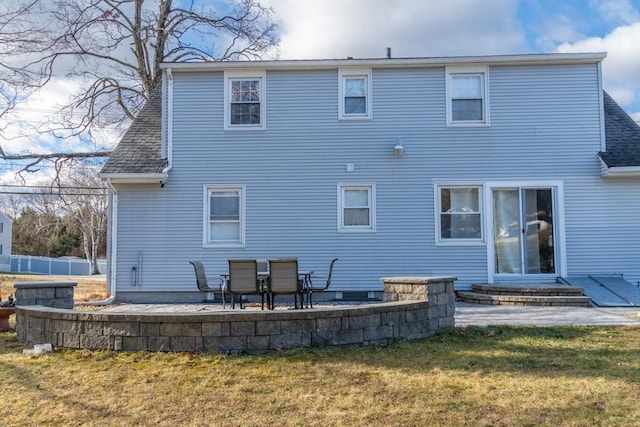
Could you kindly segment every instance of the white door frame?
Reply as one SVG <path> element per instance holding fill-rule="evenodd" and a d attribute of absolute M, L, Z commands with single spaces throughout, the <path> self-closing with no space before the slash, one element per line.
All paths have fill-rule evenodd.
<path fill-rule="evenodd" d="M 563 181 L 557 180 L 528 180 L 524 181 L 497 181 L 487 182 L 484 187 L 485 213 L 484 225 L 486 230 L 487 248 L 488 283 L 494 283 L 502 281 L 509 282 L 544 282 L 555 281 L 555 277 L 561 277 L 566 276 L 567 267 L 566 260 L 565 219 Z M 506 189 L 547 188 L 552 188 L 554 197 L 554 248 L 556 260 L 556 274 L 497 274 L 495 270 L 495 249 L 493 215 L 493 190 L 500 188 Z"/>

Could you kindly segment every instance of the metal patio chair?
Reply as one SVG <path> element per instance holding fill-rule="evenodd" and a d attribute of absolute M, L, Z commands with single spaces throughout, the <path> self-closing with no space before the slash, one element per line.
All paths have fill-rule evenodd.
<path fill-rule="evenodd" d="M 202 262 L 198 261 L 189 261 L 189 263 L 193 265 L 196 277 L 197 286 L 200 291 L 205 293 L 212 292 L 220 292 L 223 305 L 223 309 L 226 305 L 225 296 L 225 284 L 222 279 L 216 280 L 218 287 L 216 288 L 209 286 L 209 283 L 207 279 L 205 270 Z"/>
<path fill-rule="evenodd" d="M 309 307 L 313 308 L 312 299 L 313 292 L 325 291 L 329 288 L 331 281 L 334 264 L 339 259 L 337 258 L 330 261 L 326 281 L 323 286 L 314 287 L 310 282 L 305 290 L 308 296 Z"/>
<path fill-rule="evenodd" d="M 294 295 L 294 306 L 298 309 L 298 297 L 300 297 L 300 308 L 303 308 L 303 282 L 299 278 L 297 259 L 278 259 L 269 261 L 269 278 L 267 282 L 268 288 L 268 292 L 269 308 L 273 310 L 275 306 L 275 296 L 287 294 Z"/>
<path fill-rule="evenodd" d="M 257 260 L 229 260 L 229 279 L 227 285 L 227 290 L 232 294 L 232 308 L 235 308 L 235 302 L 236 296 L 239 296 L 241 309 L 243 308 L 242 303 L 242 299 L 243 295 L 261 295 L 262 310 L 264 308 L 264 303 L 265 291 L 258 277 Z"/>

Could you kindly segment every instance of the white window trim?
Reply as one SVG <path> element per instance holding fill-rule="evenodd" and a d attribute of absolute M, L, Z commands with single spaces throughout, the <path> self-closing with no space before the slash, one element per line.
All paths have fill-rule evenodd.
<path fill-rule="evenodd" d="M 372 72 L 370 68 L 338 68 L 338 120 L 371 120 L 372 116 Z M 344 82 L 346 78 L 353 78 L 356 77 L 361 77 L 366 78 L 366 114 L 345 114 L 344 109 Z"/>
<path fill-rule="evenodd" d="M 445 66 L 446 76 L 446 122 L 448 127 L 486 127 L 490 126 L 489 99 L 489 68 L 486 66 Z M 483 101 L 482 105 L 483 111 L 483 120 L 479 121 L 453 121 L 452 116 L 452 76 L 458 74 L 483 74 Z"/>
<path fill-rule="evenodd" d="M 204 185 L 203 190 L 203 248 L 243 248 L 245 245 L 245 217 L 246 195 L 246 185 L 213 185 Z M 211 191 L 240 191 L 240 226 L 239 235 L 240 241 L 235 243 L 216 243 L 209 240 L 210 231 L 209 228 L 209 214 L 210 204 L 209 195 Z"/>
<path fill-rule="evenodd" d="M 485 218 L 487 214 L 484 207 L 485 206 L 484 199 L 485 197 L 484 184 L 475 182 L 461 182 L 440 181 L 434 182 L 435 230 L 435 246 L 477 246 L 486 244 L 486 229 Z M 478 191 L 481 232 L 481 237 L 476 239 L 458 239 L 454 238 L 450 239 L 442 239 L 441 234 L 441 203 L 440 190 L 451 188 L 474 188 Z"/>
<path fill-rule="evenodd" d="M 488 207 L 493 210 L 493 190 L 504 188 L 551 188 L 555 190 L 554 209 L 555 207 L 554 231 L 556 248 L 557 266 L 556 276 L 563 277 L 567 275 L 568 268 L 567 265 L 565 218 L 564 189 L 564 182 L 561 180 L 524 180 L 522 181 L 490 181 L 485 183 L 484 188 L 485 193 L 484 198 L 487 202 Z M 488 283 L 494 283 L 497 278 L 513 275 L 495 273 L 495 247 L 493 238 L 494 232 L 492 226 L 493 222 L 491 218 L 487 215 L 485 223 L 486 234 L 488 235 L 487 254 L 488 276 Z M 523 275 L 530 281 L 534 275 Z M 491 210 L 490 215 L 494 214 Z"/>
<path fill-rule="evenodd" d="M 261 130 L 266 129 L 266 70 L 255 70 L 224 70 L 224 130 L 234 131 Z M 232 125 L 230 122 L 230 115 L 231 81 L 234 80 L 260 80 L 260 125 Z"/>
<path fill-rule="evenodd" d="M 353 233 L 372 232 L 376 232 L 376 188 L 375 183 L 352 183 L 338 183 L 337 188 L 337 197 L 338 217 L 337 228 L 338 232 Z M 370 212 L 370 225 L 365 227 L 363 226 L 344 226 L 344 219 L 343 200 L 344 190 L 351 189 L 360 189 L 365 188 L 369 189 Z"/>

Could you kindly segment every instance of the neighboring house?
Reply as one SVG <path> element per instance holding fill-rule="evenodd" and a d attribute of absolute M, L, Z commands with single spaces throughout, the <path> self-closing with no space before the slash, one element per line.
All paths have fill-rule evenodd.
<path fill-rule="evenodd" d="M 10 261 L 12 245 L 12 220 L 8 216 L 1 212 L 0 213 L 0 271 L 10 271 Z"/>
<path fill-rule="evenodd" d="M 227 272 L 227 259 L 297 257 L 301 268 L 315 270 L 315 280 L 322 281 L 330 259 L 337 257 L 331 289 L 342 292 L 382 291 L 381 276 L 455 275 L 459 290 L 476 283 L 550 283 L 562 276 L 588 274 L 621 274 L 634 284 L 640 280 L 640 129 L 602 89 L 601 53 L 576 53 L 442 58 L 311 60 L 163 64 L 163 86 L 150 98 L 101 172 L 111 187 L 109 266 L 108 278 L 112 291 L 120 301 L 200 301 L 190 260 L 202 260 L 210 277 Z"/>

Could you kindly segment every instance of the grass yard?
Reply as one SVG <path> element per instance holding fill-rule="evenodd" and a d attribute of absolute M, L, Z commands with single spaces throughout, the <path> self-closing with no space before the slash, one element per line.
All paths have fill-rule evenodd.
<path fill-rule="evenodd" d="M 272 426 L 392 425 L 421 426 L 628 426 L 640 424 L 640 327 L 565 327 L 544 328 L 510 327 L 468 328 L 413 342 L 401 342 L 385 347 L 341 349 L 302 349 L 266 356 L 226 356 L 214 354 L 119 353 L 63 350 L 37 356 L 25 356 L 13 332 L 0 333 L 0 387 L 2 425 L 210 426 L 215 425 Z"/>
<path fill-rule="evenodd" d="M 258 426 L 369 426 L 374 425 L 435 426 L 640 426 L 640 327 L 619 326 L 534 328 L 501 326 L 484 328 L 460 328 L 433 338 L 381 347 L 338 349 L 298 349 L 266 356 L 230 356 L 202 353 L 123 353 L 81 350 L 60 350 L 36 356 L 23 355 L 14 331 L 0 333 L 0 425 L 14 426 L 79 425 L 121 426 L 202 426 L 225 425 Z M 76 301 L 105 299 L 104 277 L 76 278 L 0 274 L 0 291 L 5 301 L 17 280 L 77 280 Z"/>

